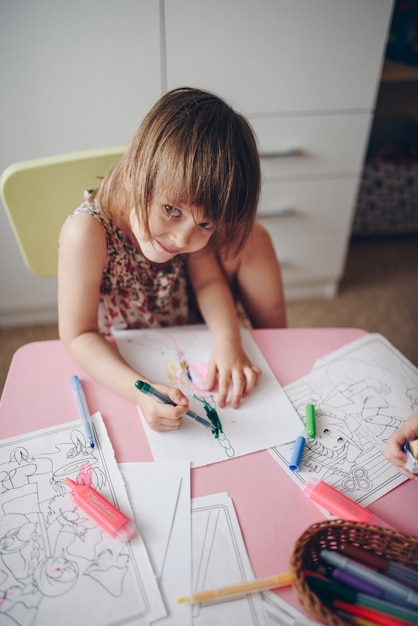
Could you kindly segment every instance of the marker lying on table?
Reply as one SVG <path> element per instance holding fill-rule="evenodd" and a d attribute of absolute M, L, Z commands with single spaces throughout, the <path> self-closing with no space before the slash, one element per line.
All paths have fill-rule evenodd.
<path fill-rule="evenodd" d="M 289 461 L 289 469 L 292 471 L 299 471 L 305 445 L 305 439 L 303 436 L 299 436 L 296 440 L 292 452 L 291 457 Z"/>
<path fill-rule="evenodd" d="M 309 403 L 305 406 L 306 422 L 306 433 L 309 438 L 314 438 L 316 434 L 315 406 Z"/>
<path fill-rule="evenodd" d="M 89 485 L 80 484 L 67 477 L 66 482 L 72 490 L 74 502 L 105 530 L 115 538 L 125 542 L 129 541 L 134 536 L 136 529 L 132 521 L 98 492 Z"/>
<path fill-rule="evenodd" d="M 343 520 L 361 522 L 386 528 L 396 530 L 389 524 L 340 492 L 330 485 L 312 476 L 306 483 L 303 489 L 304 494 L 310 499 L 330 512 L 330 513 Z"/>
<path fill-rule="evenodd" d="M 87 439 L 89 443 L 90 448 L 94 448 L 95 445 L 90 416 L 81 382 L 78 376 L 74 375 L 71 379 L 71 385 L 73 390 L 77 405 L 81 420 L 86 433 Z"/>
<path fill-rule="evenodd" d="M 137 380 L 135 383 L 136 388 L 143 393 L 151 396 L 163 403 L 168 404 L 174 406 L 178 406 L 169 397 L 155 389 L 149 384 L 143 381 Z M 190 410 L 185 412 L 185 415 L 192 419 L 197 423 L 208 428 L 212 428 L 212 424 L 192 411 Z"/>
<path fill-rule="evenodd" d="M 196 593 L 186 597 L 180 598 L 176 601 L 180 603 L 197 604 L 231 599 L 251 593 L 264 591 L 281 587 L 292 585 L 292 578 L 290 572 L 275 576 L 261 579 L 222 588 L 215 589 Z"/>

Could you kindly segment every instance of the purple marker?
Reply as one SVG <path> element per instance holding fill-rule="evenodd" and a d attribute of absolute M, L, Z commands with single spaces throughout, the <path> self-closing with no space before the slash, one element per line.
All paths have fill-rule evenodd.
<path fill-rule="evenodd" d="M 375 585 L 369 582 L 360 579 L 356 576 L 337 567 L 332 570 L 331 575 L 334 580 L 341 583 L 345 584 L 350 587 L 362 593 L 368 594 L 373 597 L 380 598 L 382 597 L 382 590 Z"/>

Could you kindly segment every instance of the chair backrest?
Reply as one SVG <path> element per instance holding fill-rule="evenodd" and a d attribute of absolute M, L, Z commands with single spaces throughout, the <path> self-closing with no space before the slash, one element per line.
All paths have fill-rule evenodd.
<path fill-rule="evenodd" d="M 97 187 L 101 179 L 114 162 L 126 151 L 127 145 L 112 148 L 93 150 L 50 157 L 27 161 L 14 164 L 5 169 L 0 178 L 1 193 L 4 205 L 26 266 L 34 274 L 45 277 L 52 277 L 57 275 L 59 233 L 64 220 L 82 203 L 84 190 Z"/>

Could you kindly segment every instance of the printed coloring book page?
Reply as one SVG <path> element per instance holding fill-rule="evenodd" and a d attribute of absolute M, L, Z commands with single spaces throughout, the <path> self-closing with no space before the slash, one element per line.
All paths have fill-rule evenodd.
<path fill-rule="evenodd" d="M 129 624 L 147 624 L 167 614 L 140 532 L 127 544 L 110 536 L 73 502 L 71 491 L 65 481 L 66 477 L 90 485 L 133 520 L 132 513 L 125 487 L 101 415 L 97 412 L 92 418 L 96 444 L 93 450 L 87 443 L 81 422 L 77 421 L 41 430 L 0 441 L 0 619 L 0 624 L 9 626 L 73 626 L 79 624 L 102 626 Z"/>
<path fill-rule="evenodd" d="M 219 419 L 223 430 L 215 437 L 209 429 L 184 416 L 180 430 L 161 433 L 151 430 L 142 417 L 143 424 L 155 461 L 173 461 L 190 460 L 193 468 L 262 450 L 278 444 L 294 440 L 300 429 L 300 421 L 290 402 L 249 332 L 242 328 L 243 345 L 248 356 L 262 371 L 260 383 L 242 402 L 239 409 L 232 409 L 229 404 L 222 410 L 217 405 L 217 392 L 206 392 L 204 383 L 207 365 L 213 346 L 212 335 L 205 326 L 195 326 L 154 329 L 113 331 L 120 352 L 129 364 L 153 382 L 169 384 L 179 387 L 190 400 L 190 409 L 206 420 Z"/>
<path fill-rule="evenodd" d="M 269 451 L 275 459 L 301 487 L 313 476 L 324 481 L 338 489 L 363 506 L 367 506 L 407 479 L 385 457 L 386 441 L 418 404 L 418 369 L 380 334 L 369 334 L 318 361 L 310 374 L 286 386 L 285 390 L 299 416 L 303 429 L 305 421 L 305 407 L 307 403 L 315 404 L 316 424 L 316 438 L 307 440 L 299 473 L 291 472 L 288 467 L 293 444 L 274 447 Z"/>

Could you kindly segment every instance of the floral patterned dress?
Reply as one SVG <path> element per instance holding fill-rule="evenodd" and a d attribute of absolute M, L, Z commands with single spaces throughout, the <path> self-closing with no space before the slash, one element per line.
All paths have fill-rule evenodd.
<path fill-rule="evenodd" d="M 169 266 L 162 269 L 147 260 L 137 249 L 130 238 L 101 214 L 100 209 L 95 201 L 90 201 L 86 195 L 86 200 L 72 215 L 83 213 L 90 214 L 102 224 L 106 235 L 107 249 L 107 261 L 103 273 L 100 289 L 100 298 L 98 316 L 98 328 L 101 333 L 108 335 L 112 329 L 150 328 L 183 325 L 197 321 L 196 317 L 195 300 L 190 298 L 187 278 L 186 255 L 179 255 L 173 258 Z"/>

